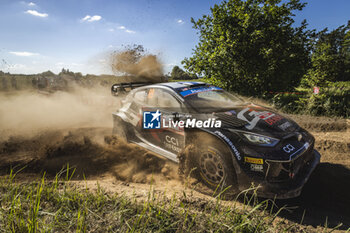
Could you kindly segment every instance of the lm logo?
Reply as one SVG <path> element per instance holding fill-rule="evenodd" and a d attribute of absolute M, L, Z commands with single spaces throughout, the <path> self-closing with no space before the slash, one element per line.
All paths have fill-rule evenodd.
<path fill-rule="evenodd" d="M 143 112 L 143 128 L 146 129 L 160 129 L 161 127 L 161 114 L 158 109 L 156 112 L 152 112 L 148 111 Z"/>

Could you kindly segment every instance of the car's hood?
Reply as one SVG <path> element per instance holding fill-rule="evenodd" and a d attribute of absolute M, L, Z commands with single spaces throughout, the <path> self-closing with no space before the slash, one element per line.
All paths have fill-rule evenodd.
<path fill-rule="evenodd" d="M 278 113 L 272 109 L 253 104 L 244 104 L 236 107 L 230 110 L 222 112 L 217 112 L 214 114 L 217 118 L 217 119 L 222 121 L 223 127 L 229 127 L 257 133 L 264 133 L 262 134 L 278 137 L 284 136 L 293 132 L 297 131 L 299 127 L 294 121 Z"/>

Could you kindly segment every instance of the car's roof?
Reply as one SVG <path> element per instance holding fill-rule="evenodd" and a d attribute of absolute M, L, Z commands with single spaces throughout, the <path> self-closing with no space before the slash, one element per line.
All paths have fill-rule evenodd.
<path fill-rule="evenodd" d="M 203 85 L 209 85 L 203 82 L 167 82 L 165 83 L 160 83 L 159 85 L 167 86 L 172 88 L 175 89 L 188 87 L 192 86 Z"/>
<path fill-rule="evenodd" d="M 188 87 L 202 86 L 211 85 L 204 82 L 186 82 L 182 81 L 184 82 L 172 82 L 160 83 L 152 85 L 150 86 L 162 86 L 170 88 L 177 91 L 177 90 Z"/>
<path fill-rule="evenodd" d="M 162 88 L 169 89 L 177 94 L 182 100 L 182 96 L 179 93 L 185 89 L 188 89 L 200 87 L 211 86 L 211 84 L 208 84 L 204 82 L 187 82 L 181 81 L 183 82 L 171 82 L 159 83 L 148 85 L 141 87 L 135 89 L 135 91 L 139 89 L 140 88 L 142 89 L 147 88 L 145 89 L 154 88 Z"/>

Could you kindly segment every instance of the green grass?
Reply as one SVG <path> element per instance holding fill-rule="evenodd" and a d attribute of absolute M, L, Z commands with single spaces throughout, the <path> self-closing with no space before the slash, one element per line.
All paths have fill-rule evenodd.
<path fill-rule="evenodd" d="M 287 230 L 292 226 L 271 224 L 275 219 L 277 214 L 271 214 L 270 209 L 271 202 L 266 201 L 258 203 L 254 197 L 246 198 L 246 205 L 242 208 L 237 208 L 235 202 L 223 202 L 219 195 L 211 201 L 197 200 L 187 197 L 186 193 L 174 195 L 170 198 L 163 193 L 155 193 L 151 187 L 147 195 L 141 200 L 135 196 L 127 196 L 121 193 L 109 193 L 98 187 L 94 192 L 87 189 L 79 188 L 70 181 L 73 174 L 68 169 L 56 175 L 56 179 L 46 180 L 45 175 L 40 179 L 29 182 L 17 182 L 13 172 L 0 179 L 0 232 L 128 232 L 259 232 L 272 231 Z"/>

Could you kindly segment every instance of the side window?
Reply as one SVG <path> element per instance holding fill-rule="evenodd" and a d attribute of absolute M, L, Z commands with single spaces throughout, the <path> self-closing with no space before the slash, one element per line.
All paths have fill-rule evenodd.
<path fill-rule="evenodd" d="M 181 107 L 180 103 L 170 94 L 164 91 L 161 91 L 159 99 L 159 107 L 163 107 L 174 108 L 180 109 Z"/>
<path fill-rule="evenodd" d="M 145 103 L 146 101 L 146 97 L 147 95 L 146 90 L 142 90 L 137 92 L 134 94 L 134 100 L 137 102 L 141 103 Z"/>
<path fill-rule="evenodd" d="M 158 105 L 158 89 L 150 88 L 152 89 L 149 89 L 147 97 L 147 104 L 152 107 L 157 107 Z"/>
<path fill-rule="evenodd" d="M 147 96 L 148 102 L 147 100 L 148 105 L 153 107 L 170 108 L 181 108 L 181 104 L 170 94 L 160 89 L 150 89 Z"/>

